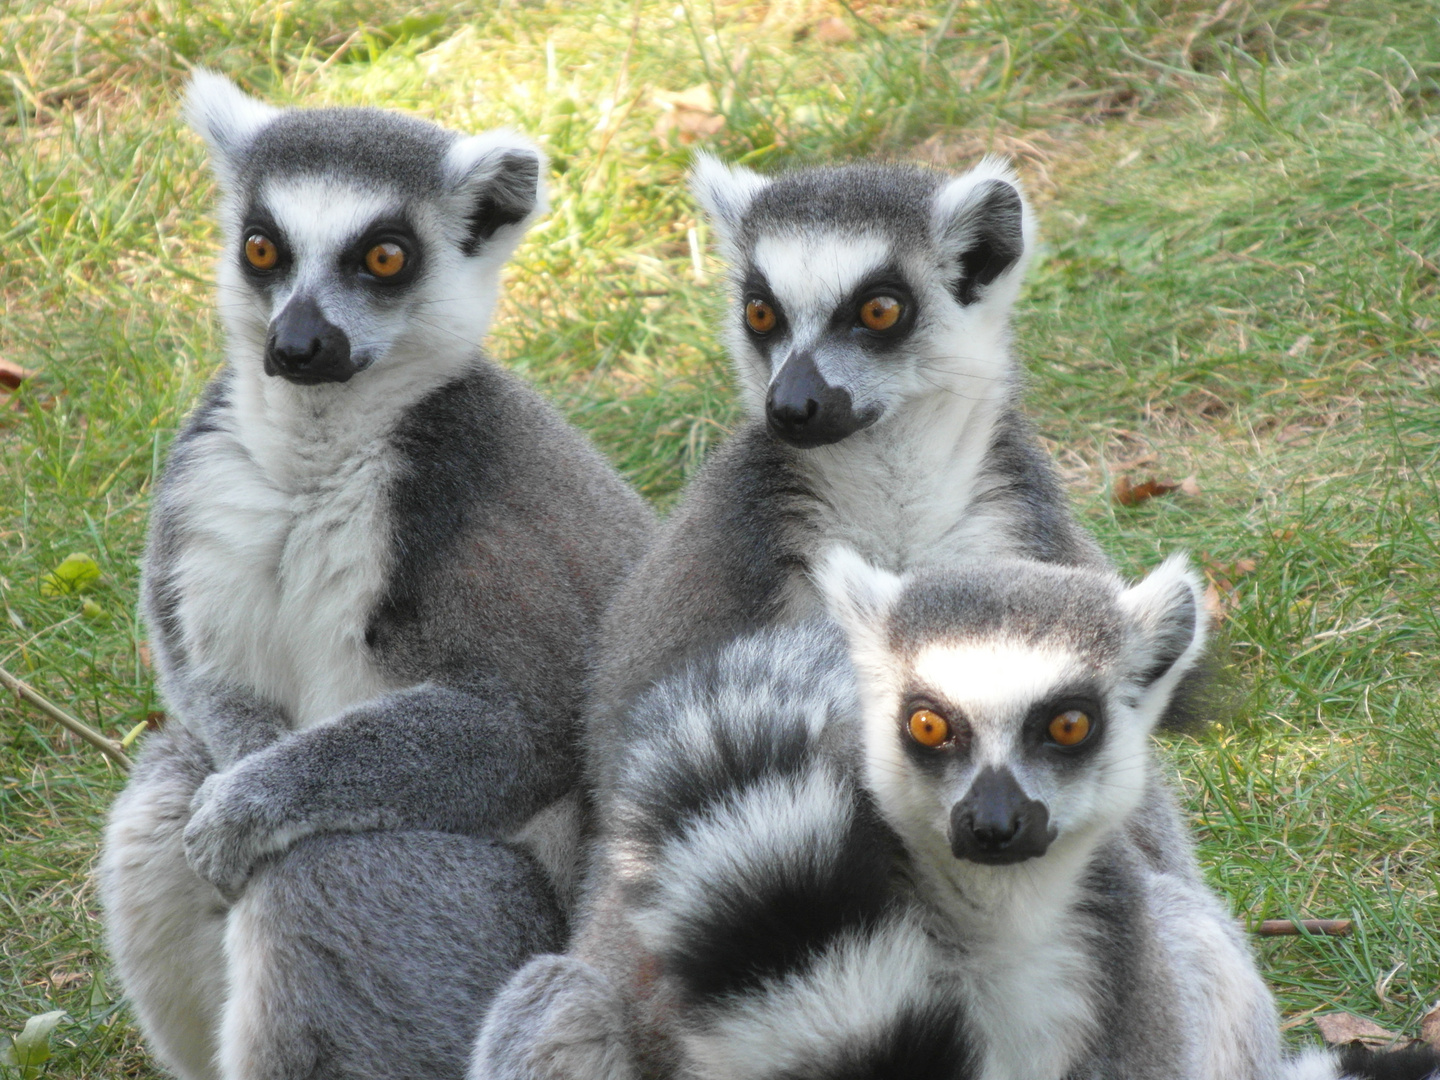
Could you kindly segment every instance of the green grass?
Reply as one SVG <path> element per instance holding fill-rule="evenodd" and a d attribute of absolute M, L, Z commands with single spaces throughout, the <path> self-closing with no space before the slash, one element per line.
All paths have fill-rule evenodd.
<path fill-rule="evenodd" d="M 1407 1032 L 1440 993 L 1440 863 L 1436 857 L 1440 551 L 1440 303 L 1440 12 L 1426 0 L 1228 4 L 1176 0 L 1078 5 L 1055 0 L 837 7 L 801 0 L 771 6 L 604 0 L 404 8 L 376 3 L 183 0 L 18 0 L 0 12 L 0 357 L 40 373 L 0 403 L 0 662 L 116 736 L 158 708 L 133 611 L 149 486 L 167 443 L 219 357 L 207 282 L 214 241 L 201 147 L 176 121 L 175 95 L 189 64 L 213 65 L 278 103 L 384 103 L 464 128 L 509 123 L 542 139 L 551 155 L 553 211 L 519 250 L 492 349 L 541 386 L 663 507 L 736 417 L 714 325 L 720 267 L 707 255 L 696 275 L 688 234 L 707 240 L 681 182 L 689 150 L 657 136 L 654 93 L 707 85 L 727 123 L 707 145 L 762 168 L 873 153 L 961 165 L 990 148 L 1015 155 L 1041 206 L 1046 249 L 1022 300 L 1017 342 L 1033 373 L 1030 405 L 1086 519 L 1122 566 L 1137 573 L 1177 547 L 1200 553 L 1233 585 L 1223 626 L 1238 698 L 1232 723 L 1165 744 L 1197 828 L 1208 877 L 1246 916 L 1356 916 L 1353 938 L 1266 941 L 1261 962 L 1288 1015 L 1347 1008 Z M 50 1076 L 157 1076 L 104 974 L 91 870 L 104 810 L 121 782 L 96 754 L 6 701 L 0 717 L 0 1014 L 11 1032 L 33 1014 L 65 1008 Z M 43 597 L 39 578 L 73 550 L 90 552 L 102 566 L 98 618 L 81 614 L 81 597 Z M 1196 477 L 1200 492 L 1119 508 L 1108 493 L 1118 474 Z M 853 37 L 837 43 L 814 26 L 838 15 Z"/>

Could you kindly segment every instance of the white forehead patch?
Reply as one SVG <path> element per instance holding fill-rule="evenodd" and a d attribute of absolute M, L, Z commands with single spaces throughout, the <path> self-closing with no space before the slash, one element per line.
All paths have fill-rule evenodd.
<path fill-rule="evenodd" d="M 920 653 L 914 665 L 914 672 L 920 682 L 953 703 L 988 713 L 1003 712 L 1018 705 L 1029 704 L 1044 696 L 1077 671 L 1077 659 L 1072 653 L 1057 649 L 1042 649 L 1018 642 L 1002 641 L 979 645 L 968 644 L 931 646 Z"/>
<path fill-rule="evenodd" d="M 271 213 L 298 260 L 337 250 L 353 242 L 362 231 L 382 216 L 397 214 L 403 204 L 398 194 L 362 189 L 326 178 L 304 177 L 266 181 L 261 190 L 260 204 Z"/>
<path fill-rule="evenodd" d="M 763 236 L 756 244 L 753 259 L 754 266 L 765 276 L 776 298 L 791 319 L 802 325 L 816 318 L 827 319 L 831 311 L 865 278 L 888 264 L 891 256 L 890 245 L 881 237 L 826 233 L 816 236 L 789 233 Z"/>

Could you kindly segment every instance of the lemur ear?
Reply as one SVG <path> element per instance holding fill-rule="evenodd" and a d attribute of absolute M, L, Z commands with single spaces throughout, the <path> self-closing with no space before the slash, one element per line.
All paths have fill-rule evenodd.
<path fill-rule="evenodd" d="M 903 579 L 871 564 L 849 547 L 835 546 L 822 553 L 812 570 L 812 576 L 830 614 L 844 629 L 852 644 L 852 650 L 868 645 L 883 646 L 884 624 L 903 587 Z"/>
<path fill-rule="evenodd" d="M 465 206 L 465 229 L 461 247 L 466 255 L 474 255 L 484 247 L 489 252 L 501 247 L 507 255 L 523 234 L 526 225 L 546 209 L 546 193 L 542 180 L 546 162 L 545 156 L 531 141 L 508 129 L 499 129 L 456 140 L 447 151 L 445 166 L 448 181 Z"/>
<path fill-rule="evenodd" d="M 689 177 L 691 191 L 704 210 L 712 225 L 727 245 L 732 243 L 742 221 L 756 194 L 770 182 L 755 172 L 740 166 L 728 166 L 709 153 L 700 152 L 694 155 Z"/>
<path fill-rule="evenodd" d="M 1143 688 L 1156 690 L 1168 696 L 1183 675 L 1192 668 L 1204 650 L 1207 629 L 1203 613 L 1203 585 L 1185 555 L 1173 555 L 1142 581 L 1120 594 L 1120 607 L 1131 617 L 1135 631 L 1128 660 L 1134 679 Z"/>
<path fill-rule="evenodd" d="M 184 114 L 191 127 L 204 138 L 208 146 L 214 171 L 223 184 L 231 184 L 238 172 L 239 158 L 256 134 L 279 114 L 279 110 L 244 93 L 230 79 L 206 69 L 195 69 L 187 85 L 184 102 Z"/>
<path fill-rule="evenodd" d="M 1035 238 L 1034 219 L 1013 170 L 999 158 L 987 157 L 975 168 L 941 187 L 932 203 L 931 226 L 936 245 L 954 261 L 948 269 L 950 291 L 960 305 L 968 306 L 989 295 L 988 287 L 1013 269 L 1022 269 Z M 1007 293 L 1012 301 L 1021 273 L 1009 273 L 1005 281 L 1013 283 Z"/>

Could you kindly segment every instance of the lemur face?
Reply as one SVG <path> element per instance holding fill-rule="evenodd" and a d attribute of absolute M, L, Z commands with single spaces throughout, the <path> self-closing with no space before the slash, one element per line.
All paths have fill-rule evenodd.
<path fill-rule="evenodd" d="M 1126 764 L 1142 752 L 1143 728 L 1106 714 L 1116 688 L 1103 660 L 1080 650 L 1041 647 L 1010 637 L 989 641 L 955 641 L 924 646 L 899 666 L 905 675 L 888 732 L 877 722 L 867 736 L 875 781 L 888 785 L 887 802 L 917 825 L 944 839 L 954 857 L 980 863 L 1004 866 L 1044 855 L 1061 832 L 1083 830 L 1132 797 L 1125 784 Z M 890 783 L 902 769 L 909 778 L 902 784 Z M 1137 791 L 1144 775 L 1133 777 Z"/>
<path fill-rule="evenodd" d="M 1197 583 L 1181 560 L 1171 560 L 1133 589 L 1106 572 L 1016 561 L 987 564 L 983 569 L 922 572 L 900 579 L 869 566 L 851 552 L 836 552 L 828 558 L 818 577 L 832 611 L 847 629 L 864 701 L 867 776 L 883 814 L 913 848 L 967 862 L 1001 867 L 1043 857 L 1059 847 L 1087 842 L 1119 825 L 1141 799 L 1147 777 L 1148 739 L 1179 679 L 1204 644 Z"/>
<path fill-rule="evenodd" d="M 777 436 L 801 448 L 830 444 L 879 422 L 916 397 L 939 393 L 978 397 L 982 388 L 1009 375 L 1004 333 L 1027 253 L 1034 241 L 1032 220 L 1010 170 L 991 159 L 959 178 L 911 167 L 868 165 L 797 172 L 771 180 L 698 157 L 692 184 L 721 237 L 731 268 L 732 302 L 727 333 L 743 384 Z"/>
<path fill-rule="evenodd" d="M 231 357 L 297 385 L 344 383 L 366 369 L 385 367 L 399 356 L 473 354 L 488 326 L 498 288 L 498 272 L 542 202 L 540 153 L 526 140 L 503 130 L 467 138 L 418 120 L 372 109 L 276 110 L 247 97 L 224 78 L 201 73 L 192 82 L 186 106 L 192 123 L 208 141 L 223 194 L 221 217 L 225 247 L 219 265 L 220 309 L 231 339 Z"/>

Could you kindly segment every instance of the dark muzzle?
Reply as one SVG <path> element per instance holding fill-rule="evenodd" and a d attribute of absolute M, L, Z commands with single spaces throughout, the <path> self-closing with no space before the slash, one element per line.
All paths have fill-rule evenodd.
<path fill-rule="evenodd" d="M 328 321 L 313 298 L 307 296 L 293 298 L 271 324 L 264 361 L 266 375 L 278 375 L 293 383 L 304 385 L 348 381 L 359 369 L 352 356 L 349 340 L 345 332 Z"/>
<path fill-rule="evenodd" d="M 958 858 L 990 865 L 1012 864 L 1044 855 L 1056 835 L 1056 830 L 1049 822 L 1048 810 L 1044 803 L 1027 796 L 1009 769 L 988 766 L 978 774 L 966 796 L 953 806 L 950 821 L 950 840 L 953 854 Z"/>
<path fill-rule="evenodd" d="M 777 437 L 797 447 L 808 448 L 835 443 L 873 423 L 879 412 L 857 412 L 854 408 L 851 394 L 846 388 L 829 385 L 816 365 L 813 353 L 804 351 L 791 354 L 770 386 L 766 403 L 766 415 L 770 429 Z"/>

